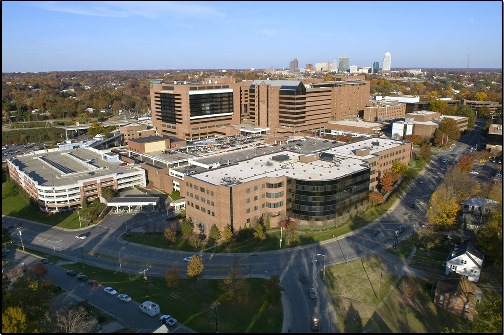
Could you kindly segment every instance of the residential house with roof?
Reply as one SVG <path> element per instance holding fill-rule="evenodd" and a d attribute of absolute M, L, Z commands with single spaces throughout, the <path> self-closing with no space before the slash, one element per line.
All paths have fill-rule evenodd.
<path fill-rule="evenodd" d="M 465 241 L 465 242 L 452 248 L 446 262 L 446 267 L 445 274 L 455 273 L 467 277 L 467 279 L 473 282 L 477 282 L 479 279 L 482 267 L 484 256 L 479 250 L 475 248 L 471 241 Z"/>
<path fill-rule="evenodd" d="M 434 303 L 446 310 L 462 317 L 472 322 L 475 311 L 475 306 L 481 300 L 482 292 L 476 285 L 463 276 L 456 278 L 452 278 L 437 282 L 434 299 Z"/>

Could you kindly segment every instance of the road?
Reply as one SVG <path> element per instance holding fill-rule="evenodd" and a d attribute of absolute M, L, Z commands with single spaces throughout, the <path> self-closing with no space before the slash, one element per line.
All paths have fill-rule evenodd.
<path fill-rule="evenodd" d="M 234 262 L 238 262 L 244 276 L 268 278 L 272 275 L 280 276 L 282 286 L 285 290 L 283 295 L 284 315 L 283 332 L 310 332 L 310 320 L 315 315 L 319 316 L 321 332 L 337 332 L 337 322 L 331 300 L 318 273 L 325 267 L 378 253 L 392 246 L 395 230 L 402 225 L 408 227 L 399 239 L 407 239 L 415 229 L 421 229 L 420 224 L 426 222 L 426 214 L 430 197 L 437 186 L 442 182 L 446 170 L 456 162 L 460 156 L 479 141 L 480 135 L 477 130 L 465 134 L 452 148 L 436 151 L 431 162 L 407 188 L 401 197 L 384 216 L 367 226 L 343 236 L 319 243 L 294 248 L 263 252 L 256 256 L 249 254 L 221 254 L 203 253 L 205 267 L 204 274 L 205 278 L 222 278 L 226 276 L 228 266 Z M 193 253 L 153 248 L 126 242 L 120 237 L 125 231 L 153 223 L 166 221 L 166 211 L 158 213 L 118 214 L 109 214 L 100 224 L 82 230 L 91 233 L 87 239 L 81 240 L 74 238 L 78 233 L 6 216 L 4 226 L 16 225 L 22 222 L 22 238 L 16 230 L 12 230 L 13 240 L 22 239 L 25 246 L 99 267 L 133 273 L 148 269 L 151 276 L 163 276 L 167 268 L 176 268 L 185 269 L 187 265 L 182 259 Z M 307 286 L 298 281 L 298 273 L 303 273 L 309 278 Z M 317 291 L 317 299 L 311 299 L 307 293 L 311 286 Z M 417 204 L 417 209 L 409 208 L 412 203 Z M 441 158 L 446 158 L 447 162 L 443 163 Z M 81 294 L 77 288 L 76 294 Z"/>

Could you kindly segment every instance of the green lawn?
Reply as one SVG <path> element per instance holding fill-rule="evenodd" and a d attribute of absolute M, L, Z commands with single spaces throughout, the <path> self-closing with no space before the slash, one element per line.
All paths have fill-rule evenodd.
<path fill-rule="evenodd" d="M 181 280 L 179 286 L 175 288 L 168 288 L 163 278 L 148 277 L 147 285 L 142 274 L 127 274 L 98 268 L 78 263 L 71 265 L 65 265 L 65 268 L 85 273 L 91 279 L 95 279 L 101 282 L 102 287 L 93 288 L 103 290 L 103 286 L 111 286 L 119 292 L 128 294 L 136 301 L 140 303 L 146 300 L 151 300 L 159 304 L 161 308 L 161 313 L 173 315 L 178 321 L 197 331 L 202 333 L 215 331 L 215 321 L 213 310 L 209 307 L 216 301 L 220 300 L 218 324 L 218 331 L 228 333 L 280 333 L 282 328 L 283 312 L 281 304 L 271 307 L 267 307 L 263 304 L 265 280 L 252 278 L 246 280 L 250 288 L 245 301 L 240 303 L 227 302 L 221 301 L 220 297 L 222 293 L 218 286 L 219 280 L 189 279 Z M 86 290 L 92 289 L 88 284 L 84 284 Z"/>

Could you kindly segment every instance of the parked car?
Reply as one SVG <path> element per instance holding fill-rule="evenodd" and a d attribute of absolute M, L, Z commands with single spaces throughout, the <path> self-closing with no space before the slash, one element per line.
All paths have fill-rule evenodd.
<path fill-rule="evenodd" d="M 320 321 L 317 317 L 313 317 L 315 318 L 312 318 L 312 321 L 311 328 L 313 332 L 319 332 L 320 328 Z"/>
<path fill-rule="evenodd" d="M 168 319 L 172 316 L 171 315 L 165 314 L 163 316 L 162 314 L 159 318 L 160 322 L 162 323 L 166 322 L 164 321 Z"/>
<path fill-rule="evenodd" d="M 303 274 L 299 274 L 298 277 L 300 281 L 304 284 L 307 284 L 308 282 L 306 276 Z"/>
<path fill-rule="evenodd" d="M 117 298 L 122 301 L 125 302 L 130 302 L 132 300 L 131 297 L 126 294 L 122 293 L 124 294 L 121 294 L 117 295 Z"/>
<path fill-rule="evenodd" d="M 477 171 L 471 171 L 470 174 L 473 175 L 479 175 L 479 172 Z"/>
<path fill-rule="evenodd" d="M 182 260 L 185 262 L 189 262 L 192 258 L 192 256 L 187 256 L 189 257 L 186 257 Z"/>
<path fill-rule="evenodd" d="M 104 290 L 107 293 L 113 295 L 117 294 L 117 291 L 115 290 L 111 287 L 105 287 Z"/>
<path fill-rule="evenodd" d="M 82 273 L 81 273 L 77 275 L 77 279 L 80 281 L 84 282 L 88 281 L 88 276 Z"/>
<path fill-rule="evenodd" d="M 82 234 L 80 234 L 75 237 L 78 239 L 86 239 L 87 237 L 88 236 L 84 233 Z"/>
<path fill-rule="evenodd" d="M 443 158 L 441 159 L 442 163 L 446 163 L 447 161 L 447 159 L 445 158 Z"/>
<path fill-rule="evenodd" d="M 167 326 L 174 326 L 177 322 L 176 318 L 170 317 L 166 319 L 162 322 Z"/>
<path fill-rule="evenodd" d="M 68 270 L 67 269 L 66 274 L 72 277 L 76 276 L 77 274 L 78 273 L 74 270 Z"/>
<path fill-rule="evenodd" d="M 92 286 L 92 287 L 96 287 L 100 286 L 100 282 L 96 281 L 98 280 L 92 279 L 90 280 L 88 280 L 88 284 Z"/>
<path fill-rule="evenodd" d="M 316 299 L 317 297 L 316 293 L 314 289 L 315 288 L 310 288 L 308 291 L 311 299 Z"/>
<path fill-rule="evenodd" d="M 42 262 L 44 264 L 48 264 L 49 262 L 50 261 L 46 258 L 42 258 L 41 260 L 40 258 L 40 262 Z"/>

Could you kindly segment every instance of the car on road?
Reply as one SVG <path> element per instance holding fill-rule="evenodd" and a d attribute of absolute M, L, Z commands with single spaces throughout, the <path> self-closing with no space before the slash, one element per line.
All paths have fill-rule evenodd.
<path fill-rule="evenodd" d="M 313 319 L 312 317 L 311 330 L 314 332 L 319 332 L 320 330 L 320 322 L 319 318 L 315 317 Z"/>
<path fill-rule="evenodd" d="M 192 256 L 187 256 L 189 257 L 184 257 L 183 260 L 185 262 L 189 262 L 192 258 Z"/>
<path fill-rule="evenodd" d="M 78 273 L 74 270 L 68 270 L 67 269 L 66 274 L 72 277 L 76 276 L 77 274 Z"/>
<path fill-rule="evenodd" d="M 76 234 L 76 238 L 79 239 L 85 239 L 87 238 L 87 234 L 85 233 L 77 235 Z"/>
<path fill-rule="evenodd" d="M 167 326 L 171 326 L 170 327 L 175 325 L 177 322 L 176 318 L 170 317 L 166 319 L 162 322 Z"/>
<path fill-rule="evenodd" d="M 81 273 L 77 275 L 77 279 L 80 281 L 84 282 L 88 281 L 88 276 L 82 273 Z"/>
<path fill-rule="evenodd" d="M 117 295 L 117 298 L 122 301 L 125 302 L 130 302 L 132 300 L 130 296 L 126 294 L 122 293 L 124 294 L 121 294 Z"/>
<path fill-rule="evenodd" d="M 163 323 L 164 323 L 164 321 L 172 317 L 170 316 L 172 315 L 165 314 L 163 316 L 162 314 L 159 318 L 160 322 Z"/>
<path fill-rule="evenodd" d="M 471 171 L 470 174 L 473 175 L 479 175 L 479 172 L 477 171 Z"/>
<path fill-rule="evenodd" d="M 105 287 L 104 289 L 104 293 L 105 292 L 112 295 L 118 294 L 116 293 L 118 292 L 111 287 Z"/>
<path fill-rule="evenodd" d="M 46 258 L 42 258 L 41 260 L 40 258 L 40 262 L 44 264 L 48 264 L 49 262 L 50 261 Z"/>
<path fill-rule="evenodd" d="M 310 288 L 308 291 L 309 294 L 311 299 L 316 299 L 317 297 L 316 293 L 314 289 L 315 288 Z"/>
<path fill-rule="evenodd" d="M 308 282 L 306 276 L 304 274 L 300 274 L 299 273 L 298 278 L 303 284 L 307 284 Z"/>
<path fill-rule="evenodd" d="M 442 158 L 441 161 L 442 163 L 446 163 L 447 161 L 447 159 L 446 158 Z"/>

